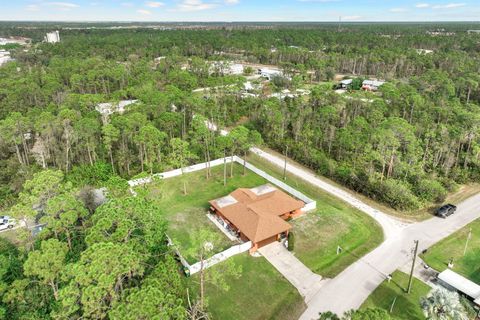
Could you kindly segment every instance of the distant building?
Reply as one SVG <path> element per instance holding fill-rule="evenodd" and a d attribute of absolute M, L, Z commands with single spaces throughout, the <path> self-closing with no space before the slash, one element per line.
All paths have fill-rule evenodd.
<path fill-rule="evenodd" d="M 353 81 L 353 79 L 345 79 L 341 81 L 340 82 L 340 87 L 343 89 L 348 89 L 351 85 Z"/>
<path fill-rule="evenodd" d="M 0 45 L 15 44 L 24 45 L 28 42 L 31 40 L 29 38 L 19 37 L 1 38 L 0 36 Z"/>
<path fill-rule="evenodd" d="M 248 81 L 244 83 L 244 90 L 247 91 L 253 91 L 255 89 L 251 82 L 249 81 Z"/>
<path fill-rule="evenodd" d="M 431 54 L 435 51 L 428 49 L 416 49 L 416 52 L 419 54 Z"/>
<path fill-rule="evenodd" d="M 297 89 L 297 90 L 293 92 L 288 89 L 285 89 L 280 92 L 270 94 L 269 97 L 273 97 L 283 100 L 287 98 L 294 99 L 303 96 L 308 95 L 312 92 L 310 90 L 302 89 Z"/>
<path fill-rule="evenodd" d="M 60 41 L 60 35 L 58 30 L 55 30 L 57 31 L 47 33 L 44 39 L 47 43 L 59 43 Z"/>
<path fill-rule="evenodd" d="M 477 33 L 475 34 L 480 34 L 480 30 L 467 30 L 468 35 L 469 34 L 472 34 Z"/>
<path fill-rule="evenodd" d="M 10 55 L 10 52 L 5 50 L 0 50 L 0 66 L 1 66 L 6 63 L 13 60 Z"/>
<path fill-rule="evenodd" d="M 209 71 L 211 73 L 227 74 L 232 75 L 242 75 L 244 72 L 244 68 L 243 64 L 234 63 L 230 63 L 225 61 L 216 61 L 211 64 Z"/>
<path fill-rule="evenodd" d="M 125 112 L 127 106 L 128 106 L 137 102 L 139 101 L 137 100 L 123 100 L 116 104 L 112 103 L 102 103 L 98 104 L 95 108 L 102 116 L 102 119 L 105 124 L 108 120 L 108 118 L 112 113 L 117 113 L 121 114 Z"/>
<path fill-rule="evenodd" d="M 264 78 L 265 78 L 270 81 L 274 78 L 276 77 L 283 76 L 283 74 L 280 70 L 276 69 L 262 68 L 263 69 L 259 69 L 259 74 Z"/>
<path fill-rule="evenodd" d="M 385 83 L 384 81 L 374 80 L 364 80 L 362 84 L 362 89 L 368 91 L 376 91 Z"/>

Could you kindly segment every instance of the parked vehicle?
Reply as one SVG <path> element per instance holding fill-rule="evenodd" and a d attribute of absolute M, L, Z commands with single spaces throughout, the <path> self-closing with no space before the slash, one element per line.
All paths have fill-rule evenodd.
<path fill-rule="evenodd" d="M 435 212 L 438 217 L 445 218 L 455 213 L 455 212 L 457 208 L 455 205 L 451 204 L 446 204 L 436 210 L 436 212 Z"/>
<path fill-rule="evenodd" d="M 16 223 L 16 221 L 8 216 L 0 216 L 0 231 L 7 229 L 10 229 L 14 227 Z"/>

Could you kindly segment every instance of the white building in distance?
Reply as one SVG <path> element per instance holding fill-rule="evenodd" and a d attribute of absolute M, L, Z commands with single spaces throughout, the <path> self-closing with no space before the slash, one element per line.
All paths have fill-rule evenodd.
<path fill-rule="evenodd" d="M 209 72 L 212 73 L 219 73 L 225 75 L 242 75 L 244 72 L 244 68 L 243 64 L 226 62 L 227 61 L 215 61 L 210 65 Z"/>
<path fill-rule="evenodd" d="M 283 76 L 283 75 L 282 71 L 275 69 L 263 68 L 259 70 L 259 74 L 264 78 L 265 78 L 270 81 L 271 80 L 276 77 L 279 77 Z"/>
<path fill-rule="evenodd" d="M 362 84 L 362 89 L 368 91 L 377 91 L 384 83 L 385 85 L 385 81 L 373 80 L 364 80 Z"/>
<path fill-rule="evenodd" d="M 47 43 L 59 43 L 60 41 L 60 35 L 58 30 L 55 31 L 47 33 L 44 39 Z"/>
<path fill-rule="evenodd" d="M 4 38 L 0 37 L 0 45 L 14 44 L 25 45 L 31 39 L 27 38 L 21 37 L 16 37 Z"/>
<path fill-rule="evenodd" d="M 0 66 L 1 66 L 6 63 L 13 60 L 10 55 L 10 52 L 5 50 L 0 50 Z"/>
<path fill-rule="evenodd" d="M 102 116 L 102 119 L 103 123 L 107 123 L 108 119 L 111 114 L 116 113 L 123 114 L 125 111 L 127 106 L 131 105 L 138 102 L 138 100 L 123 100 L 115 104 L 110 102 L 106 103 L 101 103 L 97 105 L 96 104 L 95 110 L 99 112 Z"/>

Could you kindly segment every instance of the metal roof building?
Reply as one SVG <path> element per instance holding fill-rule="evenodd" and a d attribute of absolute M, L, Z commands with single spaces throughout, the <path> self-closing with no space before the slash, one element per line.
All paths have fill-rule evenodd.
<path fill-rule="evenodd" d="M 446 286 L 454 289 L 468 296 L 473 299 L 476 304 L 480 304 L 480 285 L 475 283 L 455 272 L 449 269 L 444 270 L 446 271 L 441 272 L 438 276 L 438 278 L 442 284 Z"/>

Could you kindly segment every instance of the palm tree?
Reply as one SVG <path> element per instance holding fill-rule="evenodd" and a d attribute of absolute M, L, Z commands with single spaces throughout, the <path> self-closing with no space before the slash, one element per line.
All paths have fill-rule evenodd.
<path fill-rule="evenodd" d="M 425 297 L 421 299 L 421 305 L 425 315 L 429 320 L 467 320 L 468 318 L 464 309 L 460 302 L 458 293 L 447 290 L 442 288 L 437 289 L 433 290 Z"/>

